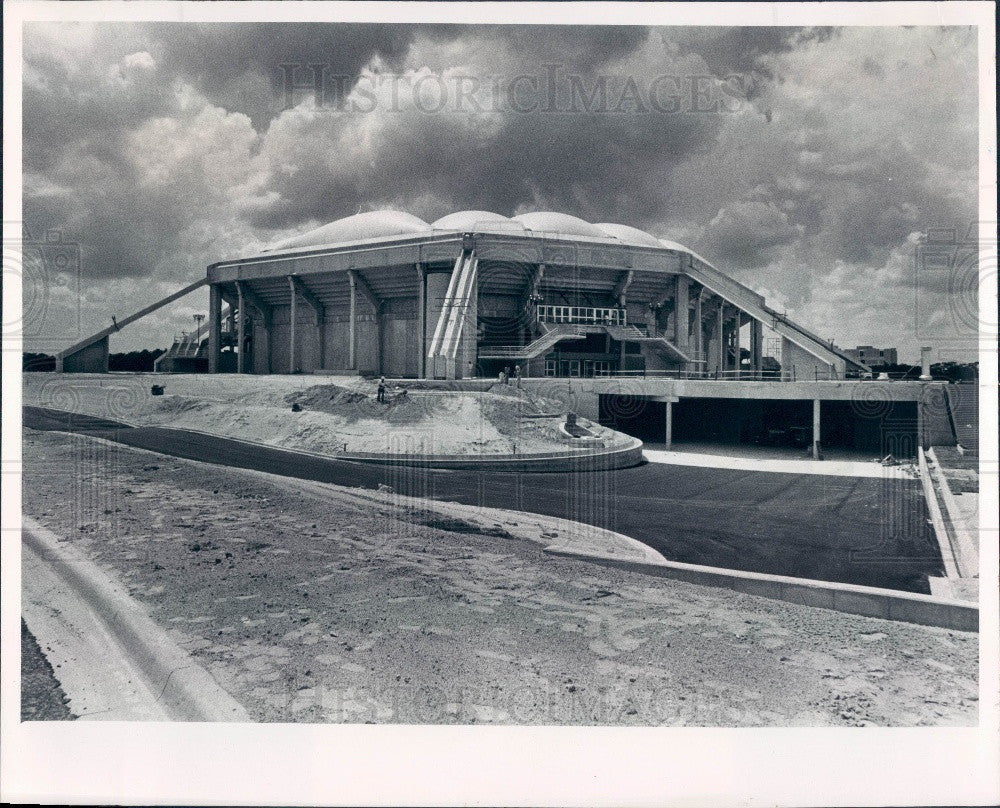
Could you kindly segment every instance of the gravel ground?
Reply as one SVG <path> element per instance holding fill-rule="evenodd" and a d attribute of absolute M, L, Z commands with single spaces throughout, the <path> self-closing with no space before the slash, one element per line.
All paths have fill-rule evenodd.
<path fill-rule="evenodd" d="M 67 706 L 67 698 L 41 648 L 22 619 L 21 624 L 21 721 L 48 721 L 73 719 L 77 718 Z"/>
<path fill-rule="evenodd" d="M 486 529 L 429 512 L 411 511 L 361 502 L 331 486 L 325 495 L 256 474 L 165 457 L 81 436 L 25 431 L 24 510 L 72 541 L 112 573 L 258 720 L 401 723 L 484 723 L 745 726 L 976 725 L 978 718 L 978 635 L 829 612 L 546 556 L 537 544 L 513 536 L 500 521 Z"/>

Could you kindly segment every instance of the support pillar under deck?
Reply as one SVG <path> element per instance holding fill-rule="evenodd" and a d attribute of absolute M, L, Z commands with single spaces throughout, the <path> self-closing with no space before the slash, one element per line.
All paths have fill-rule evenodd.
<path fill-rule="evenodd" d="M 821 401 L 818 399 L 813 399 L 813 432 L 812 455 L 814 459 L 818 460 L 821 456 Z"/>
<path fill-rule="evenodd" d="M 294 279 L 289 275 L 288 280 L 290 295 L 290 311 L 289 366 L 289 373 L 293 374 L 297 371 L 296 364 L 297 320 L 297 299 L 298 297 Z"/>
<path fill-rule="evenodd" d="M 671 449 L 672 443 L 672 401 L 665 401 L 665 446 L 667 450 Z"/>
<path fill-rule="evenodd" d="M 221 341 L 221 295 L 219 287 L 215 284 L 211 284 L 209 288 L 209 322 L 208 345 L 208 373 L 219 373 L 219 368 Z"/>
<path fill-rule="evenodd" d="M 352 371 L 357 369 L 357 359 L 356 355 L 357 341 L 357 329 L 356 280 L 353 272 L 348 272 L 349 290 L 349 344 L 348 349 L 349 367 Z"/>
<path fill-rule="evenodd" d="M 247 372 L 246 364 L 245 349 L 246 345 L 245 334 L 246 309 L 242 283 L 237 283 L 238 318 L 237 323 L 237 373 L 242 374 Z"/>
<path fill-rule="evenodd" d="M 417 263 L 416 267 L 418 288 L 417 289 L 418 345 L 418 377 L 422 379 L 426 377 L 426 275 L 423 265 Z"/>

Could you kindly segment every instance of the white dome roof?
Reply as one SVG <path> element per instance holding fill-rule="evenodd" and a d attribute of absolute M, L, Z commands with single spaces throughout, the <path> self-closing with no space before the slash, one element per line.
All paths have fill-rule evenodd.
<path fill-rule="evenodd" d="M 431 228 L 438 230 L 453 230 L 466 231 L 508 229 L 512 227 L 517 227 L 519 223 L 515 223 L 509 218 L 492 212 L 476 210 L 466 210 L 452 213 L 441 218 L 432 223 Z"/>
<path fill-rule="evenodd" d="M 342 243 L 349 243 L 371 239 L 426 232 L 431 229 L 430 225 L 421 219 L 406 212 L 390 210 L 376 211 L 361 213 L 334 221 L 308 232 L 292 237 L 268 249 L 279 250 Z"/>
<path fill-rule="evenodd" d="M 612 236 L 627 244 L 659 248 L 663 246 L 655 237 L 648 233 L 637 228 L 626 225 L 614 223 L 597 223 L 595 226 Z"/>
<path fill-rule="evenodd" d="M 540 235 L 554 235 L 568 238 L 581 237 L 618 241 L 627 245 L 665 248 L 688 254 L 705 263 L 709 263 L 682 244 L 666 239 L 658 239 L 647 232 L 631 226 L 618 223 L 603 223 L 593 224 L 571 215 L 554 211 L 539 211 L 526 213 L 510 218 L 490 211 L 466 210 L 450 213 L 429 224 L 422 219 L 409 213 L 395 210 L 378 210 L 345 217 L 287 239 L 267 248 L 264 252 L 281 251 L 304 248 L 353 243 L 399 236 L 428 234 L 434 231 L 536 233 Z"/>
<path fill-rule="evenodd" d="M 662 246 L 672 250 L 687 253 L 702 263 L 714 268 L 714 266 L 707 260 L 689 248 L 677 242 L 665 239 L 659 239 L 659 244 Z"/>
<path fill-rule="evenodd" d="M 610 236 L 596 226 L 574 216 L 557 212 L 545 211 L 527 213 L 513 217 L 513 221 L 520 221 L 528 230 L 551 232 L 566 235 L 573 235 L 606 239 Z"/>
<path fill-rule="evenodd" d="M 688 248 L 676 242 L 666 239 L 659 239 L 659 244 L 662 246 L 673 250 L 685 252 L 691 252 Z"/>

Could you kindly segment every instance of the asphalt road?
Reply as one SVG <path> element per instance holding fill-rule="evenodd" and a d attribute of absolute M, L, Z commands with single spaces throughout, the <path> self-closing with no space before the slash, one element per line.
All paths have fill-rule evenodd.
<path fill-rule="evenodd" d="M 942 574 L 941 561 L 918 480 L 909 480 L 802 475 L 649 464 L 613 472 L 541 473 L 442 471 L 361 464 L 241 443 L 230 439 L 160 427 L 130 427 L 105 419 L 42 408 L 24 407 L 25 427 L 87 434 L 178 457 L 342 485 L 375 488 L 384 483 L 401 494 L 540 513 L 609 528 L 641 540 L 675 561 L 929 593 L 926 576 Z"/>

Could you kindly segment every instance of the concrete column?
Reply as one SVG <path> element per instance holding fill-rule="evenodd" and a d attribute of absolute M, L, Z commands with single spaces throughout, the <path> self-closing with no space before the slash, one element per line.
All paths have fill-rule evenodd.
<path fill-rule="evenodd" d="M 318 356 L 320 369 L 325 369 L 325 317 L 318 314 L 316 316 L 316 324 L 318 343 Z"/>
<path fill-rule="evenodd" d="M 357 359 L 356 355 L 357 339 L 356 294 L 356 280 L 354 274 L 348 271 L 349 287 L 349 367 L 352 371 L 357 369 Z"/>
<path fill-rule="evenodd" d="M 717 353 L 715 358 L 716 362 L 716 370 L 721 372 L 725 370 L 725 336 L 724 329 L 725 307 L 725 302 L 720 298 L 718 305 L 717 319 L 715 326 L 716 341 L 715 346 Z"/>
<path fill-rule="evenodd" d="M 665 447 L 669 450 L 672 444 L 672 402 L 668 400 L 665 404 Z"/>
<path fill-rule="evenodd" d="M 689 345 L 688 335 L 689 331 L 689 277 L 679 273 L 675 278 L 676 285 L 674 319 L 674 333 L 676 346 L 685 352 Z"/>
<path fill-rule="evenodd" d="M 383 313 L 384 305 L 380 305 L 374 308 L 374 315 L 376 327 L 377 366 L 377 374 L 382 375 L 384 371 L 383 366 L 384 358 Z"/>
<path fill-rule="evenodd" d="M 294 280 L 290 275 L 287 278 L 290 294 L 290 322 L 289 355 L 289 373 L 295 373 L 296 369 L 297 303 L 297 296 Z"/>
<path fill-rule="evenodd" d="M 237 282 L 237 302 L 238 310 L 237 333 L 237 374 L 247 373 L 245 357 L 245 330 L 246 312 L 245 301 L 243 293 L 243 286 L 241 282 Z"/>
<path fill-rule="evenodd" d="M 703 311 L 702 303 L 703 291 L 700 289 L 695 299 L 694 328 L 695 326 L 695 344 L 694 348 L 697 354 L 697 359 L 704 360 L 704 334 Z M 702 369 L 706 366 L 700 363 L 697 368 Z"/>
<path fill-rule="evenodd" d="M 211 284 L 209 288 L 209 322 L 208 345 L 208 367 L 209 373 L 218 373 L 221 343 L 221 295 L 217 284 Z"/>
<path fill-rule="evenodd" d="M 927 434 L 926 423 L 926 419 L 924 409 L 924 397 L 922 394 L 917 402 L 917 429 L 919 445 L 926 451 L 930 448 Z"/>
<path fill-rule="evenodd" d="M 759 372 L 762 370 L 763 334 L 762 323 L 755 319 L 751 319 L 751 341 L 753 356 L 753 365 L 755 370 Z"/>
<path fill-rule="evenodd" d="M 813 399 L 813 434 L 812 455 L 814 459 L 820 459 L 821 427 L 821 401 L 818 399 Z"/>
<path fill-rule="evenodd" d="M 734 359 L 735 365 L 734 369 L 738 372 L 741 371 L 741 329 L 743 321 L 743 314 L 741 310 L 737 310 L 736 315 L 736 320 L 734 332 Z M 736 378 L 740 378 L 737 374 Z"/>
<path fill-rule="evenodd" d="M 418 344 L 418 378 L 426 378 L 426 277 L 423 265 L 417 263 L 416 267 L 418 288 L 417 295 Z"/>
<path fill-rule="evenodd" d="M 919 380 L 928 381 L 932 379 L 930 368 L 931 353 L 932 349 L 931 347 L 921 347 L 921 374 Z"/>

